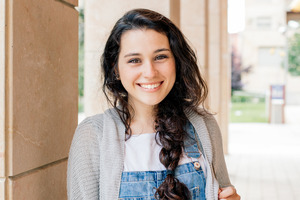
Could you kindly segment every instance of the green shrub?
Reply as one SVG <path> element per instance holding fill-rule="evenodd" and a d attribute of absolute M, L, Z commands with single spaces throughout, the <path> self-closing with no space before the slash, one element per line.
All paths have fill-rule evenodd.
<path fill-rule="evenodd" d="M 251 103 L 251 102 L 256 103 L 261 102 L 265 102 L 265 96 L 261 94 L 245 92 L 243 91 L 233 91 L 231 98 L 231 102 L 244 103 L 246 102 Z"/>

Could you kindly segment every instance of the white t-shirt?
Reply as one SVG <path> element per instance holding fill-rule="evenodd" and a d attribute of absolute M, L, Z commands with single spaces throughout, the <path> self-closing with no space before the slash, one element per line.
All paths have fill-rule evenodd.
<path fill-rule="evenodd" d="M 155 133 L 145 133 L 138 135 L 132 135 L 129 140 L 128 139 L 125 143 L 124 171 L 126 172 L 131 171 L 160 171 L 166 169 L 164 165 L 160 162 L 159 158 L 159 154 L 162 148 L 155 140 Z M 188 157 L 183 150 L 183 152 L 179 161 L 178 165 L 180 165 L 191 162 L 195 161 L 199 162 L 204 172 L 206 177 L 206 164 L 202 154 L 199 158 Z M 157 141 L 159 142 L 159 138 Z"/>

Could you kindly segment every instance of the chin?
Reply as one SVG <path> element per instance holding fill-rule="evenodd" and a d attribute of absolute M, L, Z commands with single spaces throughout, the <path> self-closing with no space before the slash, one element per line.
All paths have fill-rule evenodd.
<path fill-rule="evenodd" d="M 147 105 L 152 106 L 156 106 L 164 99 L 160 100 L 150 100 L 144 101 L 144 104 Z"/>

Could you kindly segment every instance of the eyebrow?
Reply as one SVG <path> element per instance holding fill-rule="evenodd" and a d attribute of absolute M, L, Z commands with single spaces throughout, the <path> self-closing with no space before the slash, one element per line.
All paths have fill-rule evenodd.
<path fill-rule="evenodd" d="M 157 53 L 163 51 L 170 51 L 170 49 L 164 48 L 160 48 L 162 49 L 158 49 L 153 53 Z"/>
<path fill-rule="evenodd" d="M 170 49 L 164 48 L 160 48 L 162 49 L 158 49 L 154 51 L 154 53 L 158 53 L 164 51 L 170 51 Z M 130 54 L 126 54 L 124 57 L 134 56 L 138 56 L 142 54 L 138 53 L 128 53 Z"/>
<path fill-rule="evenodd" d="M 123 57 L 136 56 L 141 55 L 138 53 L 130 53 L 128 54 L 127 54 Z"/>

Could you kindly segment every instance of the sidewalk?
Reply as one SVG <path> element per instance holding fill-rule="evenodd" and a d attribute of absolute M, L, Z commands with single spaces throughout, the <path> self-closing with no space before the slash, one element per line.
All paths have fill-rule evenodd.
<path fill-rule="evenodd" d="M 298 105 L 299 106 L 292 105 L 289 105 L 285 106 L 285 119 L 287 124 L 296 124 L 300 125 L 300 106 Z"/>
<path fill-rule="evenodd" d="M 226 156 L 227 166 L 232 182 L 236 187 L 238 192 L 244 200 L 300 200 L 300 191 L 299 187 L 300 177 L 300 121 L 298 124 L 292 123 L 284 125 L 276 125 L 252 123 L 247 123 L 229 124 L 229 155 Z"/>

